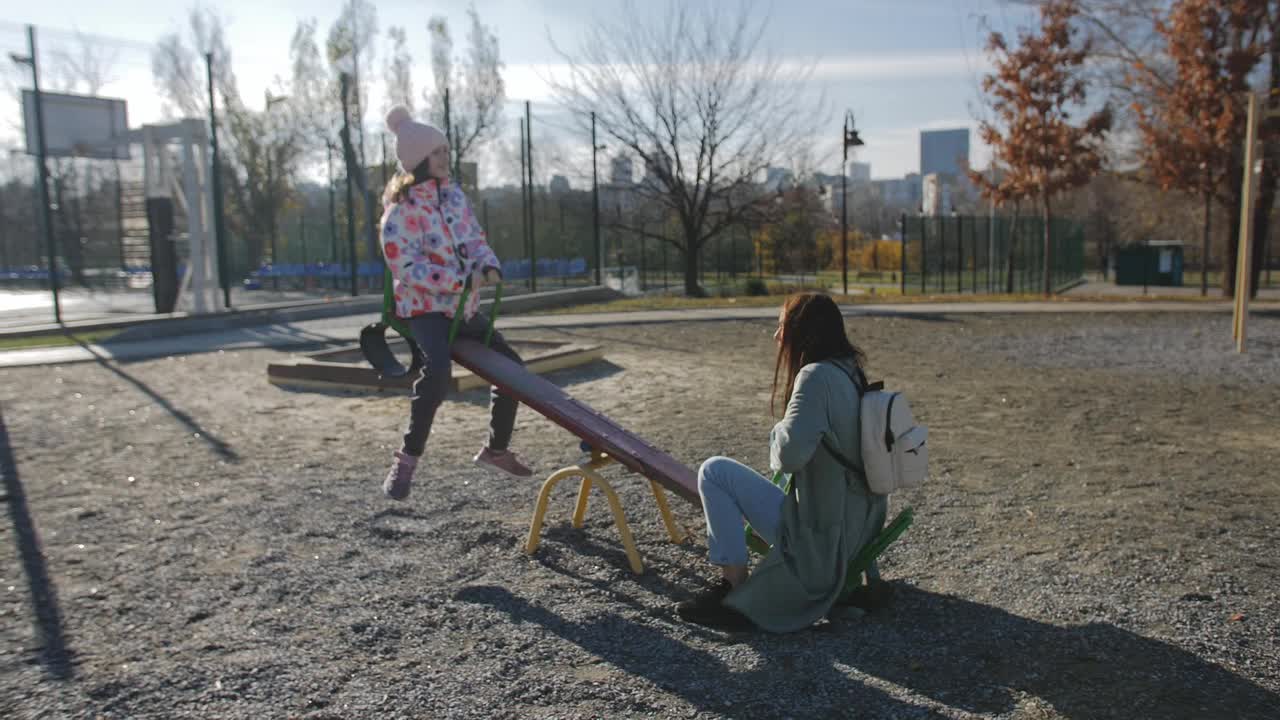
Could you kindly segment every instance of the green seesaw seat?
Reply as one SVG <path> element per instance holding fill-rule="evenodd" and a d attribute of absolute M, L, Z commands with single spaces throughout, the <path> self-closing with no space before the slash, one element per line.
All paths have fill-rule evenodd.
<path fill-rule="evenodd" d="M 914 517 L 912 508 L 908 507 L 902 510 L 851 560 L 847 570 L 845 586 L 839 602 L 845 602 L 862 589 L 871 590 L 880 580 L 876 559 L 895 541 L 900 537 L 913 522 Z M 756 534 L 748 524 L 745 531 L 748 547 L 757 554 L 764 555 L 769 552 L 770 546 Z M 779 471 L 772 478 L 773 483 L 783 488 L 786 493 L 790 493 L 792 478 Z"/>
<path fill-rule="evenodd" d="M 360 345 L 363 356 L 378 371 L 380 378 L 400 378 L 421 370 L 423 361 L 411 332 L 405 321 L 395 315 L 392 277 L 389 268 L 384 275 L 383 307 L 380 320 L 363 328 L 360 335 Z M 394 330 L 405 340 L 409 348 L 411 359 L 408 365 L 403 364 L 391 350 L 386 335 L 388 329 Z M 465 307 L 472 289 L 469 277 L 459 301 L 459 312 L 455 312 L 449 334 L 449 345 L 453 345 L 464 314 L 461 309 Z M 489 346 L 497 317 L 502 295 L 502 283 L 495 285 L 495 295 L 490 316 L 490 324 L 484 340 L 485 347 Z"/>

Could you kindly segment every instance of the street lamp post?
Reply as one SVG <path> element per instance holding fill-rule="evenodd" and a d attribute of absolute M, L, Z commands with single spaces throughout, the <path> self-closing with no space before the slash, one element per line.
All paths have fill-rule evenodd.
<path fill-rule="evenodd" d="M 602 276 L 603 255 L 600 236 L 599 199 L 598 184 L 597 152 L 606 148 L 597 143 L 596 124 L 596 115 L 592 112 L 591 117 L 592 151 L 592 191 L 593 213 L 593 231 L 596 260 L 596 285 L 603 285 Z"/>
<path fill-rule="evenodd" d="M 273 288 L 279 290 L 279 278 L 276 267 L 277 255 L 277 212 L 273 171 L 274 153 L 275 149 L 272 143 L 268 142 L 267 147 L 267 167 L 266 188 L 269 216 L 269 225 Z M 269 90 L 264 90 L 265 112 L 269 123 L 271 119 L 271 109 L 276 105 L 286 100 L 288 96 L 272 96 Z"/>
<path fill-rule="evenodd" d="M 842 266 L 843 294 L 848 296 L 848 265 L 847 246 L 848 242 L 847 223 L 847 203 L 848 153 L 850 148 L 865 145 L 854 128 L 854 119 L 851 111 L 846 111 L 842 136 L 843 157 L 842 166 Z"/>
<path fill-rule="evenodd" d="M 332 283 L 335 290 L 339 287 L 340 279 L 339 275 L 340 263 L 338 242 L 336 232 L 335 193 L 333 171 L 333 143 L 326 138 L 328 183 L 328 202 L 330 237 L 330 260 L 333 265 L 333 278 Z"/>

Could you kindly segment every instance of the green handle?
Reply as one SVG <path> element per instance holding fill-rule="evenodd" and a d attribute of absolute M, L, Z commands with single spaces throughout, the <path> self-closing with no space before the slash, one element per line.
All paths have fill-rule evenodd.
<path fill-rule="evenodd" d="M 411 331 L 403 321 L 395 315 L 394 305 L 393 278 L 389 267 L 385 270 L 384 281 L 382 317 L 382 323 L 393 329 L 404 338 L 411 338 Z"/>
<path fill-rule="evenodd" d="M 468 301 L 471 290 L 470 280 L 468 279 L 455 310 L 449 333 L 448 342 L 451 347 L 460 328 L 462 320 L 465 314 L 465 308 Z"/>
<path fill-rule="evenodd" d="M 497 321 L 499 307 L 501 300 L 503 287 L 501 281 L 496 285 L 493 305 L 491 309 L 489 326 L 486 332 L 484 343 L 487 348 L 490 344 L 492 336 Z"/>
<path fill-rule="evenodd" d="M 465 308 L 469 298 L 472 288 L 469 280 L 462 293 L 452 321 L 449 333 L 449 345 L 452 345 L 460 329 L 465 312 Z M 495 296 L 493 305 L 491 309 L 489 326 L 484 339 L 485 347 L 489 346 L 497 316 L 502 294 L 502 282 L 495 285 Z"/>

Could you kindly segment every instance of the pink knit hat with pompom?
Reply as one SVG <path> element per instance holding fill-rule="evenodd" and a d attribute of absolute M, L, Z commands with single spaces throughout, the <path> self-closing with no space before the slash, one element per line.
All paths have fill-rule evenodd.
<path fill-rule="evenodd" d="M 436 127 L 412 120 L 409 112 L 404 106 L 396 106 L 386 116 L 386 125 L 396 138 L 395 152 L 402 171 L 411 172 L 434 151 L 447 143 L 446 136 Z"/>

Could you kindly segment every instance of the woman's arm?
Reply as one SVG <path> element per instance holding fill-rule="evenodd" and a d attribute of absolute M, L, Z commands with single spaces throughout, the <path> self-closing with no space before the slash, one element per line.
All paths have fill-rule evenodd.
<path fill-rule="evenodd" d="M 383 219 L 382 234 L 382 245 L 385 258 L 394 278 L 402 284 L 430 294 L 447 294 L 459 292 L 462 287 L 462 281 L 456 268 L 442 256 L 435 256 L 425 252 L 421 237 L 422 231 L 419 220 L 407 214 L 401 205 L 397 204 L 390 209 Z"/>
<path fill-rule="evenodd" d="M 797 376 L 793 391 L 784 416 L 773 428 L 771 433 L 770 466 L 772 470 L 793 473 L 802 469 L 811 459 L 823 437 L 829 432 L 828 411 L 828 389 L 824 373 L 818 372 L 818 364 L 804 367 Z"/>

